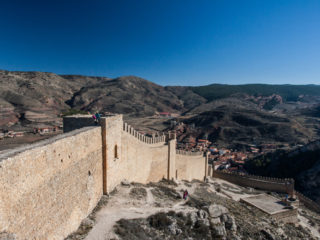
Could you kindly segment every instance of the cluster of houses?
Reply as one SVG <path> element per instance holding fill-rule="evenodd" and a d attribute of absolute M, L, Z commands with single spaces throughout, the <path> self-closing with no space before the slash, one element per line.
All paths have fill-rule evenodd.
<path fill-rule="evenodd" d="M 38 134 L 42 135 L 47 134 L 54 133 L 59 131 L 59 127 L 57 126 L 50 127 L 46 126 L 44 127 L 38 127 L 33 129 L 33 133 L 35 134 L 39 133 Z"/>
<path fill-rule="evenodd" d="M 26 134 L 31 132 L 29 131 L 16 131 L 10 130 L 0 129 L 0 140 L 4 139 L 5 138 L 9 138 L 22 137 Z M 37 134 L 43 135 L 48 134 L 55 133 L 59 131 L 59 127 L 57 126 L 49 127 L 51 126 L 44 126 L 42 127 L 38 127 L 34 128 L 32 133 Z"/>
<path fill-rule="evenodd" d="M 189 137 L 184 139 L 182 143 L 178 142 L 177 145 L 178 149 L 182 149 L 186 151 L 190 151 L 194 152 L 201 151 L 206 151 L 211 144 L 212 143 L 208 140 L 204 139 L 196 139 L 195 137 L 189 136 Z"/>
<path fill-rule="evenodd" d="M 248 150 L 244 152 L 237 151 L 224 148 L 218 148 L 211 142 L 207 139 L 201 139 L 194 137 L 190 134 L 193 130 L 195 128 L 194 124 L 189 125 L 179 122 L 181 123 L 174 123 L 172 127 L 175 129 L 177 135 L 177 139 L 182 140 L 177 142 L 177 148 L 182 150 L 195 152 L 200 151 L 209 152 L 209 162 L 210 164 L 214 163 L 215 169 L 230 171 L 235 172 L 245 172 L 244 167 L 245 162 L 248 158 L 250 156 L 258 154 L 260 150 L 256 145 L 249 146 Z M 190 133 L 187 135 L 186 133 Z"/>
<path fill-rule="evenodd" d="M 155 115 L 155 117 L 160 118 L 174 118 L 179 116 L 180 115 L 176 113 L 166 112 L 156 112 Z"/>
<path fill-rule="evenodd" d="M 183 141 L 185 142 L 177 142 L 177 148 L 182 150 L 189 151 L 210 151 L 209 158 L 209 163 L 214 165 L 216 169 L 221 170 L 225 170 L 235 172 L 245 172 L 244 167 L 245 161 L 248 157 L 248 154 L 246 153 L 235 151 L 223 148 L 220 149 L 213 145 L 209 140 L 205 139 L 197 139 L 193 137 L 189 137 Z"/>
<path fill-rule="evenodd" d="M 225 170 L 233 172 L 245 172 L 244 167 L 245 162 L 248 158 L 248 154 L 242 152 L 234 151 L 227 149 L 219 149 L 215 147 L 210 147 L 209 150 L 211 154 L 209 156 L 209 162 L 214 164 L 215 169 L 221 170 Z"/>
<path fill-rule="evenodd" d="M 5 138 L 9 138 L 20 137 L 24 136 L 25 132 L 21 131 L 15 132 L 17 131 L 12 131 L 0 130 L 0 140 L 1 140 Z"/>

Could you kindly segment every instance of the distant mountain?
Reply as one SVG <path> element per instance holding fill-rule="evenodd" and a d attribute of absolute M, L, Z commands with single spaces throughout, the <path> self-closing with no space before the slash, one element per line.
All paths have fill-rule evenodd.
<path fill-rule="evenodd" d="M 297 86 L 293 85 L 265 85 L 261 84 L 239 85 L 226 85 L 216 84 L 198 87 L 169 86 L 164 87 L 135 76 L 126 76 L 113 79 L 105 77 L 101 77 L 74 75 L 58 75 L 53 73 L 8 71 L 0 71 L 0 128 L 11 129 L 26 129 L 41 125 L 61 125 L 61 113 L 67 112 L 88 111 L 112 112 L 141 117 L 153 115 L 157 112 L 171 112 L 178 113 L 184 116 L 185 121 L 195 123 L 198 128 L 198 135 L 209 134 L 210 139 L 225 144 L 238 141 L 243 142 L 249 141 L 256 142 L 265 139 L 272 141 L 304 143 L 316 138 L 320 132 L 318 123 L 320 100 L 320 86 L 314 85 Z"/>
<path fill-rule="evenodd" d="M 75 75 L 59 75 L 51 73 L 35 72 L 0 71 L 0 128 L 31 128 L 38 125 L 58 125 L 62 122 L 58 115 L 71 109 L 75 110 L 109 112 L 128 114 L 134 116 L 148 116 L 153 115 L 157 112 L 167 111 L 171 112 L 182 113 L 193 107 L 206 102 L 206 100 L 185 87 L 164 87 L 138 77 L 132 76 L 126 76 L 113 79 L 102 77 L 94 77 Z"/>
<path fill-rule="evenodd" d="M 309 126 L 305 126 L 298 121 L 285 115 L 274 114 L 266 111 L 262 111 L 252 103 L 243 104 L 238 99 L 230 99 L 220 100 L 216 107 L 211 104 L 206 104 L 193 110 L 197 114 L 183 119 L 183 122 L 196 127 L 192 134 L 194 137 L 203 138 L 207 138 L 218 146 L 235 148 L 244 147 L 249 144 L 257 144 L 270 143 L 280 145 L 285 143 L 293 145 L 300 144 L 304 144 L 318 137 Z M 199 112 L 198 108 L 203 110 L 207 107 L 208 111 Z"/>
<path fill-rule="evenodd" d="M 109 112 L 138 115 L 143 115 L 148 116 L 152 115 L 156 112 L 168 111 L 173 112 L 184 112 L 186 109 L 182 101 L 173 93 L 167 90 L 163 87 L 141 78 L 133 76 L 127 76 L 125 77 L 121 77 L 108 81 L 100 82 L 82 87 L 80 90 L 75 92 L 71 99 L 66 102 L 66 103 L 73 108 L 79 108 L 85 110 L 98 110 L 104 112 L 108 111 Z"/>
<path fill-rule="evenodd" d="M 270 143 L 279 145 L 284 144 L 294 146 L 298 144 L 305 144 L 320 138 L 320 85 L 271 85 L 261 84 L 231 85 L 215 84 L 197 87 L 170 86 L 164 87 L 139 77 L 133 76 L 126 76 L 112 79 L 105 77 L 70 75 L 58 75 L 53 73 L 37 72 L 0 71 L 0 129 L 25 130 L 31 129 L 36 126 L 61 125 L 61 113 L 72 113 L 80 111 L 92 111 L 121 113 L 133 117 L 137 116 L 141 117 L 153 115 L 157 112 L 170 112 L 182 114 L 178 121 L 182 121 L 195 127 L 179 136 L 181 141 L 190 136 L 199 137 L 207 137 L 218 146 L 241 148 L 249 144 L 257 144 Z M 319 184 L 320 165 L 318 156 L 319 150 L 310 150 L 294 155 L 279 152 L 252 160 L 247 167 L 257 174 L 296 178 L 298 189 L 315 199 L 319 200 L 320 196 L 315 193 L 314 188 L 320 193 Z"/>
<path fill-rule="evenodd" d="M 76 91 L 80 90 L 84 85 L 93 84 L 97 81 L 108 80 L 103 78 L 99 79 L 93 77 L 89 79 L 78 76 L 76 80 L 69 77 L 64 77 L 51 73 L 36 72 L 0 71 L 0 127 L 6 127 L 20 128 L 37 125 L 57 125 L 61 121 L 57 116 L 71 107 L 66 104 L 66 101 L 70 99 Z"/>
<path fill-rule="evenodd" d="M 215 84 L 211 84 L 211 85 L 195 87 L 190 87 L 194 92 L 205 98 L 209 101 L 229 97 L 235 94 L 245 94 L 255 96 L 269 96 L 275 94 L 279 95 L 286 101 L 296 101 L 304 95 L 315 96 L 320 96 L 320 85 L 288 85 L 290 84 L 282 85 L 254 84 L 236 85 Z"/>

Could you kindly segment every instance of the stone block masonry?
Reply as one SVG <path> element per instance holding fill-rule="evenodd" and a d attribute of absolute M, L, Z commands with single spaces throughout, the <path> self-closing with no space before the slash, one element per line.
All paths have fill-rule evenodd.
<path fill-rule="evenodd" d="M 279 199 L 267 194 L 261 194 L 257 195 L 241 198 L 240 201 L 257 208 L 267 214 L 275 220 L 280 221 L 286 223 L 296 223 L 298 222 L 297 213 L 297 209 L 295 208 L 286 208 L 286 207 L 283 203 L 279 201 Z"/>
<path fill-rule="evenodd" d="M 7 232 L 15 235 L 17 240 L 28 239 L 50 239 L 58 240 L 63 239 L 72 232 L 77 229 L 81 222 L 93 209 L 103 194 L 108 194 L 124 180 L 144 183 L 161 180 L 163 178 L 172 179 L 191 180 L 195 179 L 203 180 L 207 175 L 222 178 L 233 183 L 275 191 L 293 191 L 293 183 L 286 184 L 287 180 L 281 180 L 267 181 L 255 176 L 248 178 L 215 171 L 213 167 L 208 166 L 208 156 L 198 153 L 176 151 L 175 133 L 171 132 L 167 135 L 148 137 L 141 134 L 130 126 L 123 122 L 122 115 L 111 115 L 107 117 L 102 117 L 98 127 L 90 115 L 82 116 L 73 116 L 64 118 L 64 127 L 65 133 L 56 137 L 0 154 L 0 232 Z"/>
<path fill-rule="evenodd" d="M 95 121 L 91 115 L 70 115 L 72 116 L 67 116 L 63 118 L 63 131 L 64 133 L 68 132 L 81 128 L 91 126 L 95 126 L 99 125 Z"/>
<path fill-rule="evenodd" d="M 249 175 L 243 175 L 235 173 L 228 172 L 216 170 L 212 170 L 212 175 L 213 177 L 222 179 L 241 186 L 250 187 L 260 189 L 267 191 L 270 191 L 284 193 L 293 194 L 294 184 L 294 180 L 292 179 L 287 179 L 271 178 L 259 176 Z"/>
<path fill-rule="evenodd" d="M 302 204 L 308 208 L 320 214 L 320 205 L 314 201 L 307 197 L 302 194 L 302 193 L 295 191 L 295 196 L 297 196 L 300 202 L 300 204 Z"/>
<path fill-rule="evenodd" d="M 294 196 L 298 199 L 301 204 L 315 212 L 320 213 L 320 205 L 315 202 L 302 194 L 294 190 L 294 179 L 286 179 L 274 178 L 252 175 L 240 175 L 240 174 L 221 171 L 215 170 L 213 166 L 208 166 L 208 172 L 209 176 L 213 176 L 213 177 L 222 179 L 241 186 L 254 188 L 261 189 L 266 191 L 270 191 L 284 193 Z"/>
<path fill-rule="evenodd" d="M 206 174 L 208 170 L 207 169 L 206 158 L 201 155 L 193 155 L 177 154 L 175 159 L 176 163 L 176 167 L 175 178 L 181 180 L 186 180 L 190 181 L 193 179 L 204 180 L 207 174 Z"/>
<path fill-rule="evenodd" d="M 205 159 L 202 155 L 185 152 L 181 155 L 175 151 L 176 145 L 175 134 L 148 137 L 141 134 L 123 122 L 122 115 L 111 115 L 107 117 L 102 117 L 98 126 L 89 115 L 82 116 L 78 115 L 64 118 L 64 129 L 65 133 L 54 138 L 9 151 L 0 155 L 0 231 L 15 235 L 17 240 L 28 239 L 50 239 L 58 240 L 63 239 L 79 227 L 81 222 L 94 208 L 102 195 L 110 192 L 124 180 L 145 183 L 162 180 L 162 178 L 173 179 L 178 177 L 177 172 L 179 172 L 179 178 L 189 180 L 196 179 L 203 180 L 207 172 Z"/>
<path fill-rule="evenodd" d="M 102 169 L 101 165 L 102 153 L 101 131 L 99 126 L 98 127 L 84 128 L 65 134 L 25 147 L 15 149 L 0 156 L 0 231 L 14 234 L 17 239 L 63 239 L 73 231 L 77 229 L 82 219 L 86 217 L 94 208 L 102 195 Z"/>

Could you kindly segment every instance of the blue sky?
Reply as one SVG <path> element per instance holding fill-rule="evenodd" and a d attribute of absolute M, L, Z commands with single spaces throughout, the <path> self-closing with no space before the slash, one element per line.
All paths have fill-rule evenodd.
<path fill-rule="evenodd" d="M 241 84 L 247 83 L 294 84 L 320 84 L 320 0 L 314 0 L 206 0 L 128 0 L 100 1 L 64 0 L 28 1 L 2 0 L 0 10 L 0 69 L 28 71 L 44 71 L 62 74 L 77 74 L 112 77 L 127 75 L 139 76 L 162 85 L 204 85 L 214 83 Z"/>

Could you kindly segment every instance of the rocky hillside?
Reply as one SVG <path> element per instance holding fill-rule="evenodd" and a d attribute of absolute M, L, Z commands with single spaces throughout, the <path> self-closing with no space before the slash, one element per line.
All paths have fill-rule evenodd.
<path fill-rule="evenodd" d="M 78 91 L 74 93 L 73 97 L 66 103 L 73 108 L 78 108 L 86 110 L 98 110 L 102 112 L 109 112 L 148 116 L 153 115 L 157 112 L 167 111 L 172 112 L 182 112 L 186 110 L 184 103 L 174 94 L 163 87 L 138 77 L 129 76 L 127 77 L 122 77 L 103 82 L 99 82 L 96 84 L 85 86 Z"/>
<path fill-rule="evenodd" d="M 158 112 L 171 112 L 181 114 L 188 123 L 194 123 L 197 127 L 196 137 L 201 137 L 205 134 L 209 135 L 209 139 L 223 145 L 227 145 L 231 143 L 258 143 L 262 141 L 268 141 L 288 143 L 304 143 L 319 138 L 320 133 L 319 122 L 319 113 L 320 95 L 319 86 L 261 85 L 221 85 L 217 84 L 201 87 L 161 86 L 139 77 L 129 76 L 112 79 L 104 77 L 94 77 L 74 75 L 59 75 L 51 73 L 35 72 L 22 72 L 0 71 L 0 129 L 31 129 L 35 126 L 44 125 L 61 125 L 61 113 L 67 113 L 93 111 L 121 113 L 131 117 L 138 117 L 151 116 Z"/>
<path fill-rule="evenodd" d="M 145 185 L 125 182 L 120 186 L 109 196 L 103 196 L 100 202 L 93 212 L 84 220 L 77 231 L 68 236 L 66 240 L 91 239 L 107 239 L 140 240 L 163 239 L 171 240 L 182 239 L 196 240 L 203 239 L 253 239 L 280 239 L 320 239 L 320 216 L 304 208 L 298 209 L 298 224 L 285 224 L 274 220 L 268 215 L 256 208 L 239 201 L 240 197 L 253 196 L 263 193 L 252 189 L 243 188 L 218 179 L 211 179 L 206 183 L 198 181 L 187 182 L 189 181 L 171 182 L 163 181 Z M 190 194 L 187 200 L 182 200 L 182 194 L 186 188 Z"/>
<path fill-rule="evenodd" d="M 60 113 L 70 108 L 65 102 L 70 99 L 76 91 L 80 90 L 82 86 L 103 80 L 103 79 L 89 78 L 91 79 L 80 78 L 74 79 L 66 77 L 66 78 L 52 73 L 34 72 L 18 72 L 0 71 L 0 127 L 18 127 L 38 125 L 40 124 L 51 125 L 58 124 L 60 120 L 58 117 Z"/>
<path fill-rule="evenodd" d="M 181 113 L 206 101 L 204 98 L 183 87 L 175 93 L 171 90 L 141 78 L 133 76 L 121 77 L 114 79 L 103 77 L 92 77 L 73 75 L 57 75 L 52 73 L 32 72 L 20 72 L 0 71 L 0 128 L 7 128 L 12 129 L 24 127 L 26 128 L 41 124 L 54 125 L 61 123 L 60 114 L 69 111 L 73 109 L 85 111 L 91 111 L 110 112 L 128 114 L 134 116 L 148 116 L 153 115 L 157 112 L 165 111 Z"/>
<path fill-rule="evenodd" d="M 296 120 L 283 115 L 277 115 L 264 111 L 259 111 L 253 107 L 244 107 L 245 105 L 239 107 L 234 104 L 217 106 L 210 111 L 205 111 L 185 119 L 182 121 L 188 124 L 194 124 L 195 128 L 193 131 L 193 136 L 202 138 L 206 137 L 219 146 L 232 147 L 239 145 L 269 143 L 274 143 L 304 144 L 311 140 L 315 137 L 313 130 L 305 126 Z"/>
<path fill-rule="evenodd" d="M 320 89 L 320 85 L 287 85 L 289 84 L 283 85 L 253 84 L 235 85 L 215 84 L 205 86 L 193 87 L 191 89 L 198 94 L 204 97 L 208 100 L 220 99 L 224 98 L 229 97 L 235 94 L 241 94 L 253 96 L 261 96 L 266 97 L 274 95 L 274 94 L 280 96 L 285 101 L 299 101 L 302 97 L 307 96 L 319 96 Z"/>

